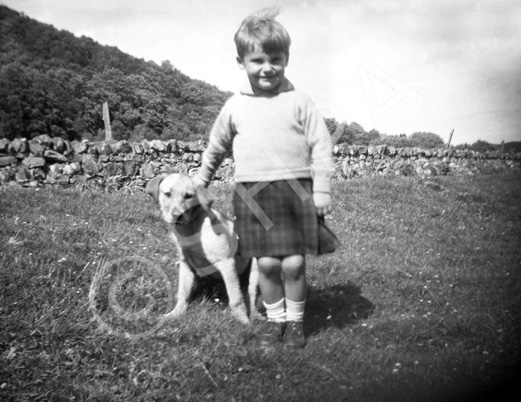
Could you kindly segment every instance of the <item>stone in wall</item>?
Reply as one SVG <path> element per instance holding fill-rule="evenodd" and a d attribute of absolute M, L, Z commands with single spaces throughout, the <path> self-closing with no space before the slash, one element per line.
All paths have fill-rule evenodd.
<path fill-rule="evenodd" d="M 30 181 L 31 177 L 30 171 L 29 170 L 26 166 L 22 165 L 17 169 L 15 176 L 15 180 L 20 183 L 24 183 Z"/>
<path fill-rule="evenodd" d="M 28 153 L 29 147 L 26 139 L 20 139 L 18 138 L 11 141 L 9 149 L 9 153 L 20 154 Z"/>
<path fill-rule="evenodd" d="M 35 155 L 30 155 L 22 161 L 22 164 L 31 169 L 32 168 L 42 167 L 46 165 L 45 159 L 41 157 L 33 156 Z"/>
<path fill-rule="evenodd" d="M 140 175 L 146 178 L 152 178 L 155 176 L 154 169 L 152 165 L 148 163 L 143 163 L 140 170 Z"/>
<path fill-rule="evenodd" d="M 36 141 L 46 148 L 50 147 L 52 143 L 52 139 L 49 135 L 45 134 L 43 134 L 33 137 L 32 141 Z"/>
<path fill-rule="evenodd" d="M 190 152 L 186 152 L 188 153 L 184 153 L 182 157 L 182 161 L 185 163 L 189 163 L 193 162 L 194 158 L 193 154 Z"/>
<path fill-rule="evenodd" d="M 0 168 L 3 167 L 9 166 L 12 164 L 16 164 L 18 163 L 18 159 L 14 156 L 10 155 L 0 155 Z"/>
<path fill-rule="evenodd" d="M 220 181 L 229 182 L 233 180 L 234 170 L 233 166 L 229 165 L 227 165 L 219 168 L 215 175 L 215 179 Z"/>
<path fill-rule="evenodd" d="M 63 173 L 69 176 L 81 173 L 82 170 L 81 165 L 79 162 L 70 162 L 72 163 L 65 164 L 63 168 Z"/>
<path fill-rule="evenodd" d="M 39 167 L 30 169 L 29 170 L 31 176 L 31 179 L 37 181 L 41 181 L 45 180 L 47 174 L 45 170 Z"/>
<path fill-rule="evenodd" d="M 119 154 L 127 154 L 131 152 L 132 152 L 132 148 L 129 143 L 125 140 L 121 140 L 110 145 L 112 149 L 114 154 L 118 155 Z"/>
<path fill-rule="evenodd" d="M 104 165 L 102 172 L 102 175 L 107 178 L 113 176 L 121 176 L 122 174 L 122 166 L 118 163 L 113 162 L 109 162 Z"/>
<path fill-rule="evenodd" d="M 37 157 L 39 157 L 43 156 L 43 153 L 46 149 L 46 147 L 36 140 L 34 139 L 30 141 L 29 142 L 29 149 L 32 154 Z"/>
<path fill-rule="evenodd" d="M 56 151 L 50 149 L 46 149 L 43 153 L 43 156 L 46 161 L 51 162 L 57 162 L 64 163 L 68 161 L 67 157 L 60 153 Z"/>
<path fill-rule="evenodd" d="M 163 153 L 169 152 L 169 148 L 168 144 L 164 143 L 163 141 L 157 140 L 153 140 L 149 142 L 149 145 L 150 149 L 160 152 L 165 152 Z"/>
<path fill-rule="evenodd" d="M 78 155 L 79 155 L 87 152 L 88 148 L 88 143 L 85 141 L 77 142 L 79 141 L 74 141 L 71 143 L 74 153 Z"/>
<path fill-rule="evenodd" d="M 178 144 L 178 148 L 183 152 L 200 153 L 204 152 L 208 144 L 202 141 L 198 141 L 188 142 L 178 141 L 177 144 Z"/>
<path fill-rule="evenodd" d="M 138 165 L 133 161 L 129 160 L 125 161 L 124 161 L 122 166 L 123 168 L 123 176 L 134 177 L 139 171 Z"/>
<path fill-rule="evenodd" d="M 91 154 L 84 154 L 82 160 L 82 169 L 86 174 L 93 175 L 98 175 L 100 172 L 100 168 L 98 165 L 97 157 L 95 155 Z"/>
<path fill-rule="evenodd" d="M 48 175 L 45 181 L 49 184 L 55 185 L 66 186 L 70 183 L 70 176 L 57 174 L 58 175 Z"/>
<path fill-rule="evenodd" d="M 73 149 L 72 148 L 69 142 L 59 137 L 55 137 L 51 138 L 52 144 L 51 148 L 56 152 L 64 155 L 71 152 L 69 151 Z"/>
<path fill-rule="evenodd" d="M 139 154 L 139 155 L 144 153 L 143 145 L 140 143 L 130 143 L 131 149 L 132 147 L 132 152 L 135 154 Z"/>
<path fill-rule="evenodd" d="M 130 154 L 132 155 L 127 155 L 125 158 L 126 161 L 132 161 L 135 163 L 139 164 L 145 162 L 145 158 L 144 155 L 140 154 Z"/>

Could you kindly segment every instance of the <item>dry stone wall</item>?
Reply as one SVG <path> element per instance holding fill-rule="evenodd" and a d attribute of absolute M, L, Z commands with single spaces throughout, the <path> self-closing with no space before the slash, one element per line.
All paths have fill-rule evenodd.
<path fill-rule="evenodd" d="M 39 187 L 48 185 L 112 191 L 122 189 L 137 191 L 143 188 L 150 179 L 159 174 L 175 171 L 191 174 L 200 166 L 201 155 L 207 144 L 203 142 L 160 141 L 156 140 L 131 143 L 125 141 L 96 143 L 69 141 L 43 134 L 30 140 L 18 139 L 11 141 L 0 139 L 0 185 L 7 186 Z M 503 155 L 498 152 L 479 153 L 466 150 L 443 149 L 435 150 L 426 150 L 415 148 L 397 148 L 382 146 L 350 146 L 343 144 L 333 147 L 336 166 L 334 180 L 342 180 L 371 175 L 408 175 L 431 176 L 453 174 L 493 173 L 521 167 L 521 154 L 509 154 Z M 216 175 L 218 181 L 230 181 L 233 176 L 233 158 L 226 158 Z"/>

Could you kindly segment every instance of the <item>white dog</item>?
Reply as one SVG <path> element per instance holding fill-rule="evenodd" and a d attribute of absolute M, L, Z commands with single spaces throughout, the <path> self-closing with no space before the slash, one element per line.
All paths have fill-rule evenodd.
<path fill-rule="evenodd" d="M 154 178 L 147 185 L 146 190 L 159 204 L 163 218 L 170 226 L 172 238 L 177 247 L 179 258 L 179 275 L 176 307 L 169 313 L 163 319 L 174 319 L 184 314 L 187 309 L 189 297 L 196 277 L 221 276 L 224 281 L 232 314 L 241 322 L 248 323 L 248 312 L 240 289 L 239 276 L 250 268 L 248 289 L 250 312 L 250 316 L 259 316 L 255 306 L 258 282 L 258 267 L 256 259 L 243 258 L 236 256 L 237 237 L 233 227 L 233 221 L 222 213 L 211 207 L 212 201 L 205 187 L 196 188 L 191 178 L 181 174 L 170 174 Z"/>

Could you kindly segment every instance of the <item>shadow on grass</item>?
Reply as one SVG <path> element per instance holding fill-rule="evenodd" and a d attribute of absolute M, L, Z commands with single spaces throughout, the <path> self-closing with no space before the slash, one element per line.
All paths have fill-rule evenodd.
<path fill-rule="evenodd" d="M 362 296 L 360 287 L 352 283 L 339 284 L 324 288 L 317 288 L 309 287 L 306 305 L 305 332 L 310 335 L 318 333 L 329 327 L 344 328 L 370 316 L 374 310 L 374 305 L 366 298 Z"/>
<path fill-rule="evenodd" d="M 353 283 L 345 283 L 323 288 L 308 287 L 308 295 L 306 303 L 305 322 L 305 334 L 314 335 L 330 327 L 344 328 L 370 316 L 374 310 L 374 305 L 366 298 L 362 296 L 361 288 Z M 224 284 L 222 280 L 210 278 L 198 281 L 191 295 L 191 302 L 205 299 L 224 307 L 228 302 L 228 298 Z M 258 296 L 257 309 L 264 314 L 261 296 Z M 240 281 L 245 296 L 247 284 L 247 276 Z"/>
<path fill-rule="evenodd" d="M 191 293 L 189 302 L 207 300 L 219 304 L 228 304 L 229 301 L 224 282 L 221 278 L 217 278 L 210 276 L 211 277 L 197 278 Z M 246 297 L 250 271 L 249 269 L 239 276 L 240 284 L 243 295 Z"/>

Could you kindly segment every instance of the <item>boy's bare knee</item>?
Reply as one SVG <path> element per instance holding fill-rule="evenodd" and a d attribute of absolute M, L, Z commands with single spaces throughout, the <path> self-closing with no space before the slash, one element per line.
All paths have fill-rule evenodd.
<path fill-rule="evenodd" d="M 280 275 L 281 269 L 281 263 L 280 259 L 271 257 L 262 257 L 258 259 L 259 272 L 266 276 L 276 275 Z"/>
<path fill-rule="evenodd" d="M 294 255 L 285 257 L 282 261 L 282 270 L 286 278 L 292 278 L 296 279 L 305 273 L 305 259 L 303 255 Z"/>

